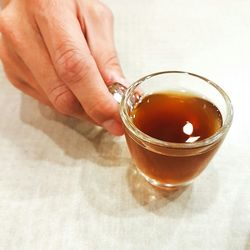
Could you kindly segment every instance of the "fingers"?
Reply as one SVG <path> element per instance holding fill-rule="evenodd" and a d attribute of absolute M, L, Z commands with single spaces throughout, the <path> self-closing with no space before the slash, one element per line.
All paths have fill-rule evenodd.
<path fill-rule="evenodd" d="M 30 85 L 30 87 L 38 92 L 45 100 L 46 98 L 49 103 L 49 101 L 42 89 L 37 83 L 34 78 L 31 72 L 20 57 L 16 54 L 14 48 L 11 48 L 11 44 L 10 44 L 2 37 L 1 36 L 0 43 L 0 57 L 5 66 L 4 68 L 12 75 L 18 76 L 19 79 L 23 79 L 21 81 L 26 83 L 26 85 Z"/>
<path fill-rule="evenodd" d="M 76 13 L 73 13 L 71 8 L 66 8 L 60 9 L 57 5 L 57 13 L 63 13 L 56 18 L 52 18 L 54 11 L 44 14 L 36 16 L 36 20 L 48 49 L 49 53 L 58 76 L 68 87 L 77 98 L 88 115 L 96 122 L 104 127 L 110 132 L 116 135 L 122 134 L 123 132 L 119 117 L 117 104 L 108 90 L 101 76 L 95 61 L 91 54 L 84 36 L 79 22 Z"/>
<path fill-rule="evenodd" d="M 23 92 L 29 95 L 43 103 L 47 105 L 51 105 L 49 101 L 43 93 L 36 90 L 40 88 L 39 87 L 36 83 L 31 73 L 27 68 L 26 66 L 13 50 L 11 50 L 3 40 L 1 37 L 0 42 L 0 57 L 2 61 L 5 73 L 6 73 L 7 77 L 14 86 Z"/>
<path fill-rule="evenodd" d="M 29 4 L 17 1 L 10 5 L 1 13 L 0 22 L 0 29 L 6 44 L 10 45 L 11 49 L 16 52 L 5 58 L 10 61 L 5 60 L 5 66 L 8 76 L 15 86 L 32 96 L 38 99 L 42 100 L 45 95 L 58 111 L 67 115 L 75 116 L 82 115 L 85 109 L 88 116 L 98 124 L 104 127 L 113 134 L 118 135 L 123 133 L 117 104 L 108 90 L 105 82 L 118 81 L 120 80 L 112 80 L 112 72 L 118 72 L 118 75 L 122 75 L 122 73 L 114 51 L 112 36 L 112 28 L 107 33 L 103 33 L 100 37 L 104 36 L 107 44 L 112 40 L 107 55 L 102 56 L 98 56 L 100 52 L 93 49 L 101 42 L 100 38 L 96 44 L 93 38 L 94 34 L 88 34 L 89 44 L 86 41 L 83 28 L 89 29 L 84 22 L 79 21 L 79 8 L 75 1 L 62 1 L 56 0 L 52 1 L 45 0 L 34 2 L 37 4 Z M 86 3 L 96 4 L 95 1 L 86 1 Z M 95 32 L 99 32 L 102 29 L 99 27 Z M 12 61 L 16 61 L 13 65 L 9 65 Z M 112 26 L 105 26 L 107 29 Z"/>
<path fill-rule="evenodd" d="M 18 89 L 30 96 L 36 99 L 42 103 L 48 106 L 53 107 L 49 100 L 35 80 L 31 73 L 21 59 L 16 53 L 15 55 L 14 49 L 9 49 L 7 44 L 0 38 L 0 57 L 3 63 L 5 73 L 10 82 Z M 87 120 L 93 122 L 85 113 L 79 114 L 73 112 L 72 116 L 78 119 L 83 120 Z"/>
<path fill-rule="evenodd" d="M 113 16 L 111 11 L 105 5 L 99 2 L 95 5 L 90 5 L 89 8 L 85 8 L 82 5 L 82 11 L 85 23 L 87 30 L 86 35 L 88 44 L 91 52 L 96 62 L 100 72 L 104 80 L 108 85 L 115 82 L 125 83 L 124 77 L 118 58 L 116 51 L 114 42 L 113 29 Z"/>
<path fill-rule="evenodd" d="M 35 79 L 38 84 L 42 89 L 56 110 L 66 115 L 70 115 L 74 116 L 76 114 L 80 115 L 83 114 L 83 110 L 79 102 L 69 89 L 58 77 L 54 68 L 47 50 L 41 37 L 38 31 L 34 30 L 34 23 L 30 20 L 26 18 L 26 14 L 25 12 L 23 18 L 21 18 L 17 24 L 15 21 L 9 22 L 8 17 L 7 20 L 3 20 L 2 29 L 3 37 L 5 37 L 9 44 L 11 44 L 19 56 L 24 62 L 27 66 L 29 70 L 33 73 Z M 21 15 L 19 12 L 19 16 Z"/>
<path fill-rule="evenodd" d="M 34 98 L 42 103 L 46 105 L 51 106 L 51 105 L 47 98 L 42 95 L 34 89 L 31 87 L 24 81 L 20 78 L 16 76 L 11 72 L 8 71 L 8 69 L 9 67 L 4 66 L 4 69 L 7 77 L 10 82 L 18 89 L 24 93 Z"/>

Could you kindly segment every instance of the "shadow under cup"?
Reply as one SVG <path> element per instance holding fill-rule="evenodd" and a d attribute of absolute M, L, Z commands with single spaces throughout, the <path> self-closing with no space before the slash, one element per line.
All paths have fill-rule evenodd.
<path fill-rule="evenodd" d="M 191 73 L 176 71 L 166 71 L 149 75 L 140 79 L 129 87 L 125 93 L 124 98 L 122 99 L 120 112 L 124 127 L 126 140 L 132 157 L 139 172 L 147 181 L 156 186 L 162 188 L 174 188 L 184 186 L 189 184 L 202 172 L 214 155 L 223 141 L 231 125 L 233 116 L 233 111 L 230 99 L 224 91 L 219 86 L 205 78 Z M 210 137 L 199 141 L 187 143 L 177 143 L 162 141 L 145 134 L 135 126 L 130 115 L 142 97 L 161 92 L 187 92 L 193 95 L 207 100 L 214 104 L 219 110 L 222 116 L 223 122 L 222 127 L 214 134 Z M 138 93 L 140 93 L 140 98 L 138 98 Z"/>

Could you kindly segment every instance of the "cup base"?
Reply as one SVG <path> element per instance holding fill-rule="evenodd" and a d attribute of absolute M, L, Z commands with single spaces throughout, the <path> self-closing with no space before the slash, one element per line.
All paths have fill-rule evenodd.
<path fill-rule="evenodd" d="M 157 181 L 145 175 L 140 169 L 136 168 L 138 172 L 148 183 L 157 188 L 165 190 L 172 191 L 186 187 L 193 183 L 193 180 L 177 184 L 163 183 Z"/>

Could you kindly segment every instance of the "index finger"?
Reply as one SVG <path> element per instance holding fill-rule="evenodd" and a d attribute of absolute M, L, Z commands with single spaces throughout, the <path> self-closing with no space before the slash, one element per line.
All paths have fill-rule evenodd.
<path fill-rule="evenodd" d="M 84 36 L 79 22 L 77 18 L 77 8 L 61 6 L 56 5 L 56 10 L 53 10 L 54 6 L 50 6 L 50 10 L 41 13 L 36 16 L 36 20 L 52 60 L 54 66 L 59 77 L 70 89 L 80 102 L 86 112 L 94 121 L 103 126 L 109 131 L 114 134 L 119 135 L 123 133 L 118 112 L 118 106 L 112 96 L 109 92 L 101 76 L 94 59 L 91 54 Z M 68 2 L 68 4 L 72 4 L 72 2 Z"/>

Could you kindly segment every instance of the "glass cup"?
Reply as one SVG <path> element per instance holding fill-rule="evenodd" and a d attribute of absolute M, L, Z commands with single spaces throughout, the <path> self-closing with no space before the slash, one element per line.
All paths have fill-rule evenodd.
<path fill-rule="evenodd" d="M 216 152 L 223 141 L 231 125 L 233 116 L 233 110 L 231 102 L 228 96 L 218 85 L 207 79 L 201 76 L 191 73 L 179 71 L 164 71 L 145 76 L 134 83 L 127 89 L 119 83 L 115 83 L 110 87 L 110 91 L 118 102 L 120 102 L 120 114 L 124 127 L 127 144 L 133 160 L 138 171 L 149 183 L 160 188 L 170 189 L 185 186 L 191 183 L 206 167 Z M 137 128 L 133 122 L 130 116 L 131 111 L 135 108 L 139 101 L 145 96 L 161 92 L 174 92 L 187 92 L 207 100 L 214 104 L 218 108 L 221 113 L 223 121 L 222 127 L 214 134 L 210 137 L 199 141 L 187 143 L 176 143 L 164 141 L 154 138 L 144 133 Z"/>

